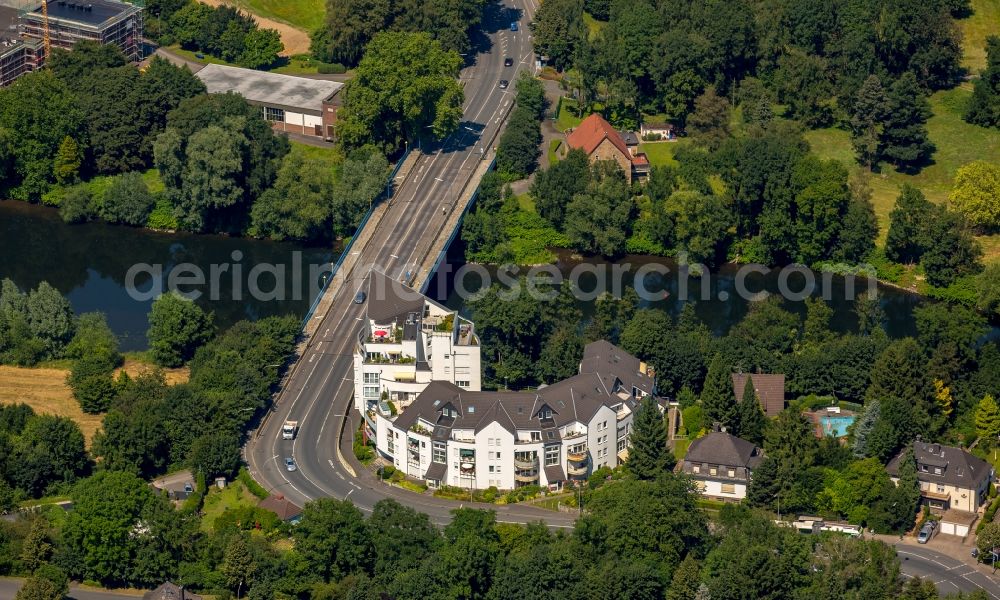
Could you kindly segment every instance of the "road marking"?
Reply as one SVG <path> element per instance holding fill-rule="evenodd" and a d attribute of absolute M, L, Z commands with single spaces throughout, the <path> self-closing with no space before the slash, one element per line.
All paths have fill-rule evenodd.
<path fill-rule="evenodd" d="M 310 357 L 308 362 L 311 363 L 313 363 L 314 359 L 315 359 L 316 355 L 314 352 Z"/>
<path fill-rule="evenodd" d="M 352 489 L 346 494 L 345 499 L 345 500 L 349 498 L 349 496 L 356 490 Z"/>

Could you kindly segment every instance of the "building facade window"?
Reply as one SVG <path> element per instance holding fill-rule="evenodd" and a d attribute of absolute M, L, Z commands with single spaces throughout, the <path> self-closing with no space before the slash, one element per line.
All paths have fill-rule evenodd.
<path fill-rule="evenodd" d="M 544 454 L 545 466 L 551 466 L 559 464 L 559 445 L 547 445 L 544 450 Z"/>
<path fill-rule="evenodd" d="M 379 398 L 379 386 L 364 386 L 364 390 L 363 392 L 365 398 Z"/>
<path fill-rule="evenodd" d="M 380 375 L 378 372 L 364 372 L 364 384 L 379 384 Z"/>
<path fill-rule="evenodd" d="M 735 484 L 721 484 L 721 492 L 724 494 L 735 494 Z"/>
<path fill-rule="evenodd" d="M 264 107 L 264 117 L 266 121 L 285 122 L 285 112 L 283 109 L 271 107 Z"/>
<path fill-rule="evenodd" d="M 470 381 L 464 380 L 456 380 L 456 385 L 463 388 L 469 388 L 470 386 Z"/>
<path fill-rule="evenodd" d="M 446 444 L 442 442 L 434 442 L 433 449 L 433 455 L 432 460 L 436 463 L 446 463 Z"/>
<path fill-rule="evenodd" d="M 717 476 L 718 472 L 717 467 L 713 466 L 711 466 L 709 470 L 709 474 L 712 476 Z"/>
<path fill-rule="evenodd" d="M 538 431 L 532 431 L 530 436 L 531 440 L 531 441 L 536 442 L 541 440 L 541 433 Z"/>
<path fill-rule="evenodd" d="M 735 478 L 735 469 L 731 468 L 730 468 L 728 469 L 727 470 L 727 476 L 730 478 Z"/>

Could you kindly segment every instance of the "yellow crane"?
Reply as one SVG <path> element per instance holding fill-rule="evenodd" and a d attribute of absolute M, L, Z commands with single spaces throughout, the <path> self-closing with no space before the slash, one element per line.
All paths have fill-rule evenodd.
<path fill-rule="evenodd" d="M 47 8 L 48 0 L 42 0 L 43 32 L 43 42 L 46 62 L 51 58 L 51 43 L 49 25 L 48 12 Z"/>

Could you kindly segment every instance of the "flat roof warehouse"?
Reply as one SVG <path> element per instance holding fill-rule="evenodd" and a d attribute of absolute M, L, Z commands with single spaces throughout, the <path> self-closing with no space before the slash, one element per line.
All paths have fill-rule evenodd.
<path fill-rule="evenodd" d="M 58 0 L 48 2 L 47 10 L 49 19 L 77 22 L 93 26 L 98 26 L 121 15 L 136 9 L 132 5 L 116 2 L 108 2 L 101 0 L 76 1 L 66 0 Z M 42 8 L 40 3 L 32 12 L 38 15 L 42 15 Z"/>
<path fill-rule="evenodd" d="M 214 64 L 210 64 L 197 72 L 196 76 L 203 81 L 209 93 L 218 94 L 236 92 L 252 103 L 276 107 L 321 112 L 323 103 L 328 101 L 340 91 L 344 84 L 340 82 L 291 76 Z"/>

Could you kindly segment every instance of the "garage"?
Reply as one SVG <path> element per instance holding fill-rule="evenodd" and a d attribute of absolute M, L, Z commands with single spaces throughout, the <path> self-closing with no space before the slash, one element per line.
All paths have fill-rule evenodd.
<path fill-rule="evenodd" d="M 977 514 L 954 510 L 949 510 L 943 514 L 940 523 L 940 533 L 942 534 L 955 536 L 961 538 L 967 537 L 971 530 L 971 528 L 977 517 Z"/>

